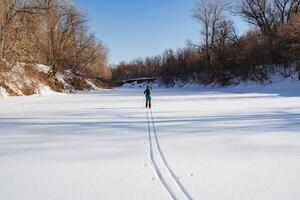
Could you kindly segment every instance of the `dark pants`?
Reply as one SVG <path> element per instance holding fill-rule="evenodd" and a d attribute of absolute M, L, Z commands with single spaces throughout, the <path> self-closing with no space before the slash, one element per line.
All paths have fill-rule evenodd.
<path fill-rule="evenodd" d="M 149 108 L 151 109 L 151 97 L 150 96 L 146 96 L 146 108 L 150 107 Z"/>

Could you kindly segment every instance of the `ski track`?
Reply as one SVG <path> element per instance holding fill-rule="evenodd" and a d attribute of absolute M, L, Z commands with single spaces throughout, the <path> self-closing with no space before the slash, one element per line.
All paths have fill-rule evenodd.
<path fill-rule="evenodd" d="M 151 119 L 150 119 L 149 115 L 148 110 L 146 110 L 147 120 L 148 129 L 149 145 L 149 155 L 150 163 L 159 179 L 162 184 L 169 195 L 173 200 L 185 199 L 189 200 L 193 200 L 193 199 L 179 179 L 169 165 L 163 152 L 161 149 L 158 137 L 157 135 L 155 123 L 153 115 L 151 108 L 150 111 Z M 179 198 L 176 194 L 180 194 L 184 198 Z M 161 165 L 158 164 L 157 159 L 161 160 Z M 157 153 L 157 158 L 154 155 L 154 151 L 158 152 Z M 152 128 L 152 135 L 151 133 L 151 129 L 150 120 L 151 120 Z M 166 173 L 162 173 L 164 167 Z M 171 182 L 173 186 L 172 188 L 171 186 Z M 154 142 L 153 140 L 152 138 L 154 138 Z"/>
<path fill-rule="evenodd" d="M 149 142 L 149 149 L 150 163 L 159 179 L 170 196 L 173 200 L 177 200 L 178 199 L 168 184 L 165 180 L 162 174 L 160 169 L 157 164 L 155 159 L 154 158 L 153 147 L 152 142 L 152 138 L 151 134 L 149 118 L 148 111 L 146 111 L 147 117 L 148 130 Z"/>

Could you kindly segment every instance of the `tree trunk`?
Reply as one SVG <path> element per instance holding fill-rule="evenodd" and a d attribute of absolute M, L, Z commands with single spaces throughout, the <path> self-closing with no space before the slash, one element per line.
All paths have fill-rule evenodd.
<path fill-rule="evenodd" d="M 56 76 L 57 72 L 57 67 L 54 65 L 52 65 L 51 68 L 51 72 L 54 77 Z"/>
<path fill-rule="evenodd" d="M 298 62 L 296 62 L 298 74 L 298 80 L 300 80 L 300 61 Z"/>
<path fill-rule="evenodd" d="M 5 29 L 1 28 L 0 33 L 0 58 L 3 58 L 4 42 L 5 42 L 4 37 L 4 30 Z"/>
<path fill-rule="evenodd" d="M 286 70 L 287 66 L 286 68 L 286 62 L 284 62 L 284 77 L 287 77 L 287 68 Z"/>

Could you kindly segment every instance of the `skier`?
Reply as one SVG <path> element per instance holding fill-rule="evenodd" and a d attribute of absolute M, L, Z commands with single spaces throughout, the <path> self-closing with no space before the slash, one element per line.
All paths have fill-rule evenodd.
<path fill-rule="evenodd" d="M 148 84 L 147 87 L 144 92 L 144 93 L 146 96 L 146 108 L 150 107 L 148 108 L 151 109 L 151 98 L 152 86 L 151 88 Z"/>

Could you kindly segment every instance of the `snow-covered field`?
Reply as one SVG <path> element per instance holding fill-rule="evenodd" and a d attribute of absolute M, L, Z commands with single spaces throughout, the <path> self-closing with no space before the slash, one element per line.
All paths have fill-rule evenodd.
<path fill-rule="evenodd" d="M 76 94 L 54 94 L 47 96 L 0 98 L 0 200 L 114 200 L 119 199 L 134 200 L 181 199 L 224 200 L 300 200 L 300 85 L 282 85 L 263 88 L 249 87 L 222 89 L 186 88 L 178 89 L 154 89 L 152 113 L 143 109 L 142 89 L 118 89 Z"/>

